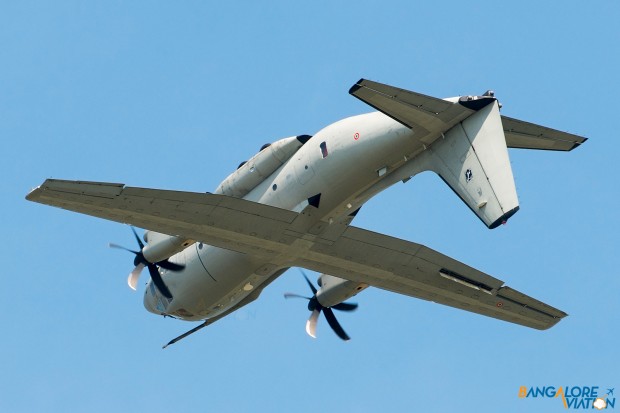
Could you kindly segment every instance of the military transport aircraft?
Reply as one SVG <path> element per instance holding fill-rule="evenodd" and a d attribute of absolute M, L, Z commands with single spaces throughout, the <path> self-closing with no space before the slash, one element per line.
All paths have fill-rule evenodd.
<path fill-rule="evenodd" d="M 370 286 L 419 298 L 538 329 L 549 329 L 567 314 L 505 285 L 499 280 L 422 245 L 350 226 L 363 203 L 392 185 L 428 170 L 435 172 L 489 229 L 497 228 L 520 209 L 507 148 L 569 151 L 585 142 L 586 138 L 500 115 L 500 105 L 491 90 L 482 95 L 440 99 L 363 79 L 352 86 L 349 93 L 378 111 L 348 118 L 325 127 L 313 136 L 301 135 L 282 139 L 265 146 L 230 175 L 211 194 L 130 187 L 123 184 L 48 179 L 26 196 L 28 200 L 147 229 L 142 241 L 134 230 L 138 246 L 128 284 L 135 290 L 141 270 L 146 266 L 151 278 L 144 292 L 144 306 L 152 313 L 203 323 L 167 344 L 172 344 L 257 299 L 262 290 L 290 267 L 299 267 L 319 272 L 318 289 L 308 280 L 312 295 L 307 306 L 312 313 L 305 330 L 314 337 L 318 317 L 322 311 L 331 327 L 344 341 L 349 339 L 331 310 L 351 311 L 357 306 L 344 301 Z"/>

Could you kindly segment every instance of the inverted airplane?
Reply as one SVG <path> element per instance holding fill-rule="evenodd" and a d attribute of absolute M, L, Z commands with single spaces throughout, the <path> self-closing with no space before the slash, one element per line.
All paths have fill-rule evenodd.
<path fill-rule="evenodd" d="M 27 195 L 28 200 L 147 229 L 142 239 L 134 232 L 139 248 L 127 283 L 135 290 L 141 270 L 146 267 L 151 277 L 144 292 L 144 305 L 151 313 L 204 323 L 169 342 L 165 347 L 228 315 L 258 298 L 263 289 L 289 268 L 298 267 L 320 272 L 318 289 L 308 280 L 312 295 L 307 306 L 312 313 L 305 330 L 314 337 L 318 317 L 322 311 L 331 327 L 344 341 L 349 339 L 331 310 L 352 311 L 357 305 L 344 302 L 369 286 L 427 300 L 537 329 L 549 329 L 568 314 L 504 285 L 504 282 L 422 245 L 358 228 L 350 225 L 364 203 L 388 187 L 428 170 L 435 172 L 490 230 L 502 225 L 520 209 L 507 148 L 570 151 L 585 142 L 586 138 L 500 115 L 501 106 L 491 90 L 482 95 L 440 99 L 363 79 L 359 80 L 348 92 L 378 110 L 333 123 L 313 135 L 291 136 L 263 146 L 260 151 L 227 177 L 212 194 L 129 187 L 123 184 L 49 179 Z"/>

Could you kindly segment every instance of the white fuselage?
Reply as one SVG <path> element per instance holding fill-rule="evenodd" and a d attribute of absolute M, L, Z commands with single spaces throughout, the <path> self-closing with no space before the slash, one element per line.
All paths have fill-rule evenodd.
<path fill-rule="evenodd" d="M 389 186 L 418 172 L 415 167 L 415 156 L 424 150 L 424 146 L 414 138 L 411 130 L 378 111 L 345 119 L 330 125 L 318 132 L 274 172 L 243 197 L 248 200 L 299 212 L 308 205 L 307 199 L 320 193 L 319 219 L 325 222 L 350 222 L 353 218 L 352 214 L 367 200 Z M 159 293 L 150 280 L 147 286 L 143 303 L 148 311 L 194 321 L 214 317 L 237 304 L 272 275 L 290 266 L 284 258 L 281 262 L 266 262 L 260 258 L 207 245 L 197 242 L 169 259 L 173 262 L 185 264 L 185 269 L 179 272 L 162 271 L 162 276 L 175 298 L 170 302 Z"/>

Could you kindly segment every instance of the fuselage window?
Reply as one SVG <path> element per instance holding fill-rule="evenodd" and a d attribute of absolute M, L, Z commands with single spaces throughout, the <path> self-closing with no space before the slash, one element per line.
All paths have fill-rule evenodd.
<path fill-rule="evenodd" d="M 328 156 L 328 151 L 326 146 L 326 142 L 322 142 L 320 145 L 321 153 L 322 153 L 322 157 L 325 158 Z"/>

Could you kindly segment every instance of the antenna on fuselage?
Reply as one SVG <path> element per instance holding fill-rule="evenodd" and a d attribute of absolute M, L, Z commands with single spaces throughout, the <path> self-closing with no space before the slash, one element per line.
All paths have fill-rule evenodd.
<path fill-rule="evenodd" d="M 162 349 L 164 349 L 173 344 L 200 330 L 201 329 L 213 323 L 217 319 L 209 319 L 211 320 L 206 320 L 205 322 L 181 335 L 168 342 L 167 344 L 162 347 Z"/>

